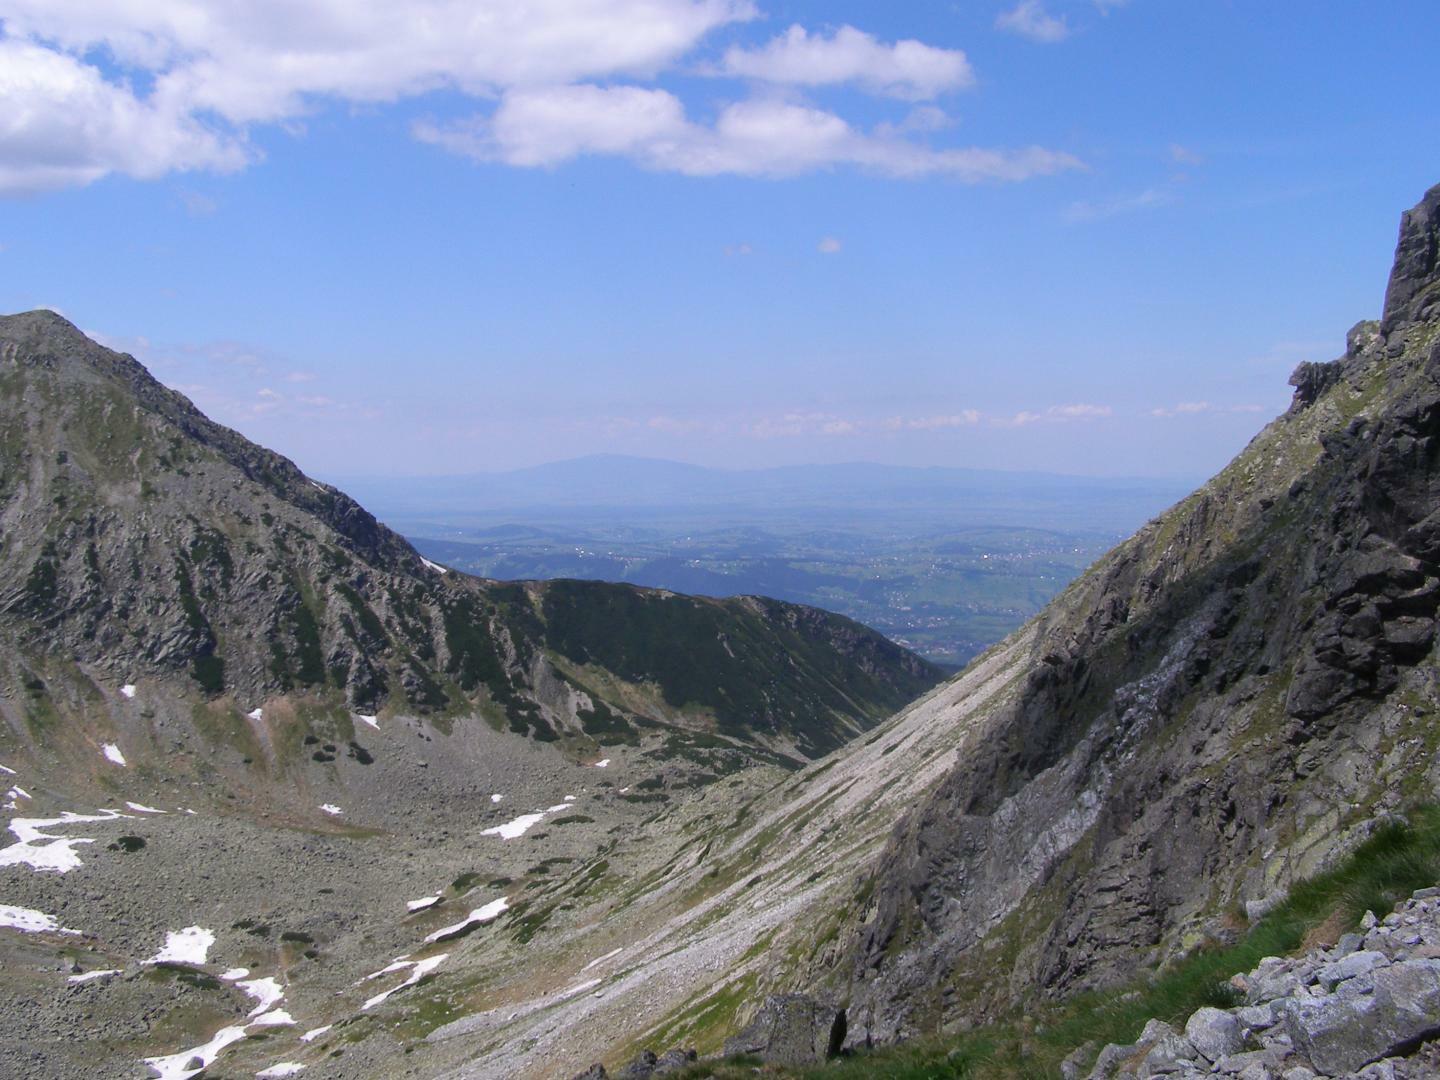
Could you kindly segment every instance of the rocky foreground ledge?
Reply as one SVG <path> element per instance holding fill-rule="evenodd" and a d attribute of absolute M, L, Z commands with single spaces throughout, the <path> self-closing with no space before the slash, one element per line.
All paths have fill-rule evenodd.
<path fill-rule="evenodd" d="M 1152 1019 L 1134 1044 L 1104 1046 L 1088 1080 L 1168 1076 L 1174 1080 L 1232 1075 L 1245 1080 L 1310 1080 L 1315 1077 L 1360 1077 L 1390 1080 L 1440 1077 L 1440 969 L 1440 887 L 1420 890 L 1381 920 L 1367 912 L 1359 933 L 1345 934 L 1332 948 L 1321 948 L 1296 958 L 1265 957 L 1253 972 L 1235 976 L 1230 982 L 1244 997 L 1244 1004 L 1231 1009 L 1201 1008 L 1179 1029 Z M 1066 1080 L 1078 1080 L 1095 1046 L 1082 1047 L 1061 1068 Z"/>

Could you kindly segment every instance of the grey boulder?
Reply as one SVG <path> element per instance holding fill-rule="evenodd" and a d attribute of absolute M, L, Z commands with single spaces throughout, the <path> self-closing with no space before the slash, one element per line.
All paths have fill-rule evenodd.
<path fill-rule="evenodd" d="M 1198 1053 L 1211 1062 L 1216 1062 L 1225 1057 L 1239 1053 L 1243 1046 L 1243 1034 L 1239 1021 L 1231 1013 L 1212 1007 L 1198 1009 L 1189 1019 L 1185 1028 L 1185 1035 Z"/>
<path fill-rule="evenodd" d="M 758 1056 L 765 1064 L 804 1065 L 820 1062 L 836 1055 L 843 1044 L 847 1026 L 845 1010 L 802 994 L 768 995 L 753 1019 L 740 1033 L 725 1041 L 724 1056 L 749 1055 Z"/>
<path fill-rule="evenodd" d="M 1291 999 L 1285 1003 L 1285 1028 L 1297 1050 L 1320 1072 L 1338 1076 L 1353 1073 L 1372 1062 L 1409 1052 L 1417 1044 L 1440 1033 L 1440 960 L 1425 959 L 1398 963 L 1342 984 L 1341 992 L 1307 999 Z"/>

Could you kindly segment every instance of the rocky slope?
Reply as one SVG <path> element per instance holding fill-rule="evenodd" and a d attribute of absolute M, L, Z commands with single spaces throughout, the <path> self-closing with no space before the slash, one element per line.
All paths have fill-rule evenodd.
<path fill-rule="evenodd" d="M 480 581 L 425 561 L 405 542 L 339 491 L 309 479 L 291 462 L 208 420 L 180 395 L 160 385 L 135 361 L 93 343 L 58 315 L 40 311 L 0 319 L 0 636 L 11 646 L 5 666 L 9 686 L 40 685 L 58 657 L 76 663 L 105 690 L 150 678 L 251 707 L 284 695 L 308 696 L 359 713 L 467 714 L 479 710 L 520 735 L 603 744 L 634 743 L 645 728 L 674 724 L 798 761 L 834 748 L 936 682 L 938 670 L 855 623 L 814 610 L 752 598 L 713 602 L 634 588 L 567 582 L 510 586 Z"/>
<path fill-rule="evenodd" d="M 984 1018 L 1038 993 L 1057 995 L 1118 981 L 1140 962 L 1155 962 L 1201 942 L 1222 914 L 1240 904 L 1253 914 L 1365 834 L 1375 820 L 1411 799 L 1434 798 L 1440 778 L 1435 641 L 1440 579 L 1440 194 L 1438 187 L 1405 216 L 1382 320 L 1355 326 L 1340 360 L 1297 370 L 1295 403 L 1214 480 L 1103 559 L 1012 642 L 1005 697 L 973 702 L 961 751 L 945 777 L 898 826 L 873 870 L 873 887 L 853 905 L 837 946 L 811 967 L 808 978 L 850 1003 L 850 1039 L 884 1041 Z"/>
<path fill-rule="evenodd" d="M 1440 888 L 1422 889 L 1381 918 L 1367 911 L 1359 932 L 1344 934 L 1333 947 L 1322 947 L 1295 958 L 1267 957 L 1253 970 L 1231 980 L 1245 1003 L 1230 1009 L 1207 1007 L 1192 1013 L 1181 1030 L 1153 1019 L 1134 1044 L 1109 1044 L 1098 1052 L 1089 1080 L 1168 1075 L 1183 1080 L 1214 1076 L 1242 1076 L 1250 1080 L 1312 1080 L 1316 1077 L 1362 1077 L 1368 1080 L 1401 1080 L 1435 1077 L 1440 1068 L 1440 984 Z M 1081 1074 L 1078 1060 L 1066 1070 L 1072 1078 Z"/>

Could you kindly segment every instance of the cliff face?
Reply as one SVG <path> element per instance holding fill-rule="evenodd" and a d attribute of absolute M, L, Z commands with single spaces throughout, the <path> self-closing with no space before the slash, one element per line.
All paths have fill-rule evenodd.
<path fill-rule="evenodd" d="M 1405 216 L 1382 322 L 1357 325 L 1340 360 L 1295 372 L 1296 402 L 1215 479 L 1112 552 L 1021 633 L 1034 639 L 1013 669 L 1013 694 L 977 711 L 949 775 L 896 827 L 840 937 L 811 974 L 850 1002 L 851 1041 L 885 1040 L 978 1018 L 1036 993 L 1056 994 L 1106 983 L 1222 931 L 1223 914 L 1239 903 L 1253 911 L 1363 835 L 1374 819 L 1438 789 L 1436 619 L 1440 599 L 1440 192 L 1438 187 Z"/>
<path fill-rule="evenodd" d="M 636 741 L 647 728 L 678 722 L 796 762 L 831 749 L 937 682 L 939 670 L 862 626 L 826 613 L 755 599 L 710 601 L 621 586 L 481 581 L 431 564 L 342 492 L 306 477 L 294 464 L 211 421 L 131 358 L 102 348 L 54 313 L 39 311 L 0 318 L 0 638 L 9 646 L 0 665 L 9 686 L 43 686 L 54 664 L 77 664 L 103 685 L 156 679 L 184 694 L 253 705 L 281 694 L 312 695 L 369 715 L 384 710 L 441 716 L 479 711 L 518 734 L 545 740 Z"/>

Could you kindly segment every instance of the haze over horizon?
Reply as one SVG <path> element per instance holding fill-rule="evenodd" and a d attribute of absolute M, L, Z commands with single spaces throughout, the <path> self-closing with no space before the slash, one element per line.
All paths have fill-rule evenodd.
<path fill-rule="evenodd" d="M 211 415 L 320 474 L 458 475 L 612 452 L 734 468 L 863 461 L 1113 476 L 1198 477 L 1219 468 L 1287 403 L 1293 365 L 1340 355 L 1351 322 L 1375 315 L 1396 213 L 1436 180 L 1440 122 L 1412 81 L 1427 65 L 1440 10 L 1419 0 L 1362 12 L 1337 2 L 1239 7 L 1144 0 L 1008 0 L 897 6 L 732 0 L 495 0 L 485 5 L 288 5 L 282 13 L 179 0 L 117 8 L 51 0 L 0 0 L 0 311 L 47 306 L 143 362 Z"/>

